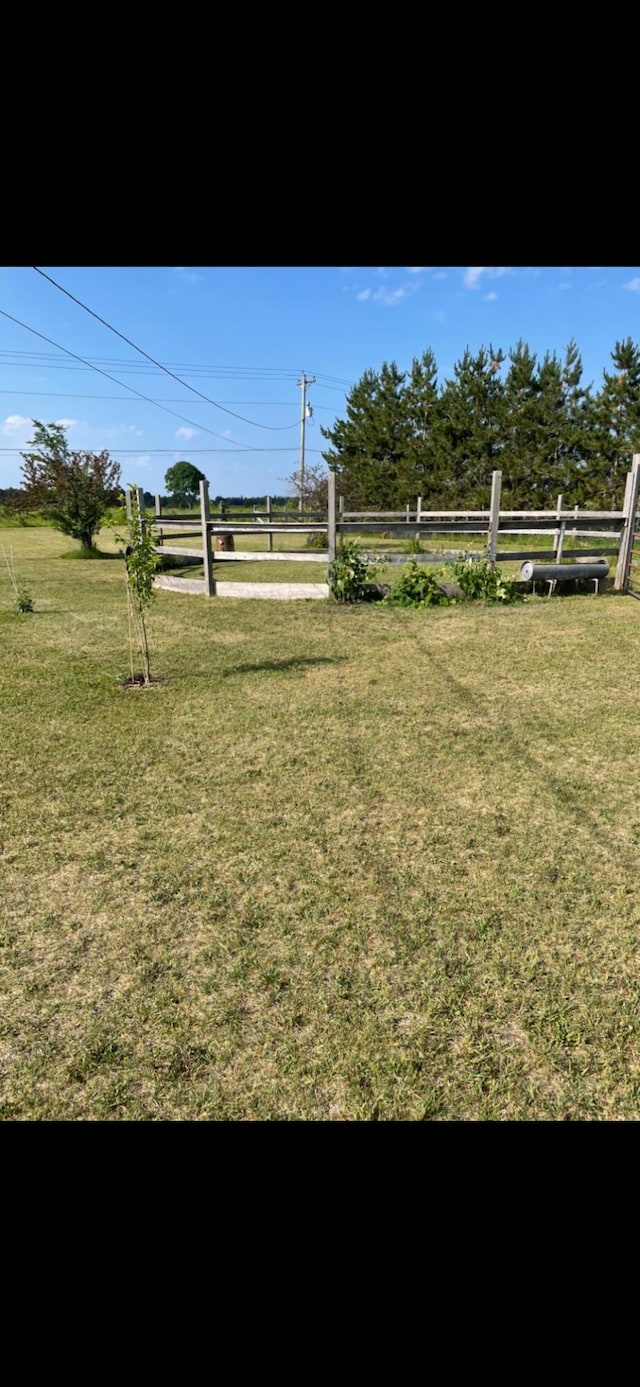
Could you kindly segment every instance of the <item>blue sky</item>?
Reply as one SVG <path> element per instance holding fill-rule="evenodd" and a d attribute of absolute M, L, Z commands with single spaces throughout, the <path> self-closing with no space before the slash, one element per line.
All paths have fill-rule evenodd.
<path fill-rule="evenodd" d="M 0 486 L 20 484 L 20 450 L 31 435 L 31 419 L 68 422 L 70 445 L 79 449 L 107 449 L 121 462 L 123 482 L 134 482 L 155 493 L 164 489 L 164 471 L 181 457 L 194 462 L 209 478 L 211 494 L 275 494 L 287 490 L 283 479 L 298 466 L 300 392 L 296 384 L 301 369 L 319 378 L 308 394 L 315 414 L 307 429 L 308 460 L 319 460 L 323 442 L 318 428 L 343 412 L 345 392 L 364 370 L 394 359 L 403 369 L 428 346 L 434 350 L 443 379 L 468 344 L 474 351 L 482 342 L 507 350 L 522 336 L 539 355 L 552 348 L 561 353 L 574 336 L 583 356 L 586 382 L 599 383 L 616 338 L 640 339 L 640 267 L 209 267 L 85 268 L 40 266 L 60 284 L 196 389 L 253 422 L 244 422 L 203 401 L 150 364 L 28 267 L 0 269 L 0 309 L 107 371 L 122 384 L 115 384 L 0 316 Z M 128 392 L 128 385 L 189 420 L 179 419 Z"/>

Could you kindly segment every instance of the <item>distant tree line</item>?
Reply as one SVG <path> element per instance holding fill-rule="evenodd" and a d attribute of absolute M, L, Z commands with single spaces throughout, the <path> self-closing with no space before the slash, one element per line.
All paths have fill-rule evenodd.
<path fill-rule="evenodd" d="M 222 503 L 229 508 L 247 509 L 255 507 L 261 509 L 265 508 L 267 496 L 264 492 L 261 496 L 228 496 L 216 495 L 212 500 L 212 504 L 217 505 Z M 272 494 L 271 499 L 273 507 L 283 507 L 292 503 L 292 495 L 278 495 Z"/>
<path fill-rule="evenodd" d="M 611 354 L 613 370 L 605 369 L 599 389 L 583 382 L 583 364 L 575 341 L 570 342 L 562 358 L 548 351 L 540 360 L 522 339 L 508 353 L 483 346 L 474 354 L 467 348 L 453 368 L 452 377 L 438 384 L 436 358 L 431 348 L 413 360 L 410 370 L 402 373 L 395 362 L 384 363 L 379 371 L 368 370 L 347 394 L 345 416 L 320 432 L 330 445 L 322 456 L 335 473 L 348 509 L 397 509 L 421 496 L 425 509 L 487 506 L 493 469 L 502 470 L 502 495 L 505 508 L 541 508 L 553 506 L 561 492 L 569 503 L 616 508 L 623 502 L 625 478 L 633 453 L 640 450 L 640 347 L 629 338 L 617 342 Z"/>

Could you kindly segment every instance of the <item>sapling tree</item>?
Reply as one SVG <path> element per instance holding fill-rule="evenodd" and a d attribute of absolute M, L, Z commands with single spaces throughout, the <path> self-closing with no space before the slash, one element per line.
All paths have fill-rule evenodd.
<path fill-rule="evenodd" d="M 135 637 L 143 664 L 144 683 L 147 687 L 151 682 L 150 660 L 147 627 L 147 617 L 154 594 L 154 579 L 158 566 L 159 558 L 155 548 L 155 537 L 140 505 L 138 489 L 131 487 L 130 492 L 130 512 L 127 518 L 126 534 L 117 534 L 116 539 L 122 545 L 126 572 L 126 583 L 130 628 L 131 675 L 134 683 L 133 658 L 133 637 Z"/>

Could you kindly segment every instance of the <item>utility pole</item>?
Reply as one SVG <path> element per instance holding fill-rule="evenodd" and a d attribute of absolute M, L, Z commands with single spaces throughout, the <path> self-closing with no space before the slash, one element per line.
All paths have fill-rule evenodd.
<path fill-rule="evenodd" d="M 305 458 L 305 429 L 307 413 L 307 409 L 311 412 L 310 406 L 307 407 L 306 396 L 307 387 L 315 383 L 316 377 L 307 378 L 304 372 L 301 372 L 301 378 L 297 383 L 302 390 L 300 450 L 299 479 L 299 510 L 301 513 L 304 509 L 304 480 Z"/>

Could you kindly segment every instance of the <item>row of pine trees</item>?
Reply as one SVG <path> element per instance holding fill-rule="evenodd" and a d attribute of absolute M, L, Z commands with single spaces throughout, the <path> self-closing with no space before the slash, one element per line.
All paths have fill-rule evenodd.
<path fill-rule="evenodd" d="M 522 339 L 507 353 L 482 346 L 476 354 L 467 349 L 453 368 L 453 377 L 438 384 L 435 354 L 430 348 L 403 373 L 394 362 L 366 371 L 347 396 L 345 417 L 321 432 L 330 444 L 323 457 L 339 477 L 339 488 L 349 509 L 397 509 L 421 495 L 424 509 L 487 506 L 493 469 L 499 468 L 503 473 L 502 504 L 504 508 L 545 508 L 554 506 L 560 492 L 566 503 L 617 509 L 623 502 L 625 479 L 633 453 L 640 450 L 640 347 L 629 338 L 614 345 L 611 370 L 604 370 L 599 390 L 584 382 L 582 359 L 574 340 L 569 343 L 563 358 L 549 351 L 540 360 Z"/>

